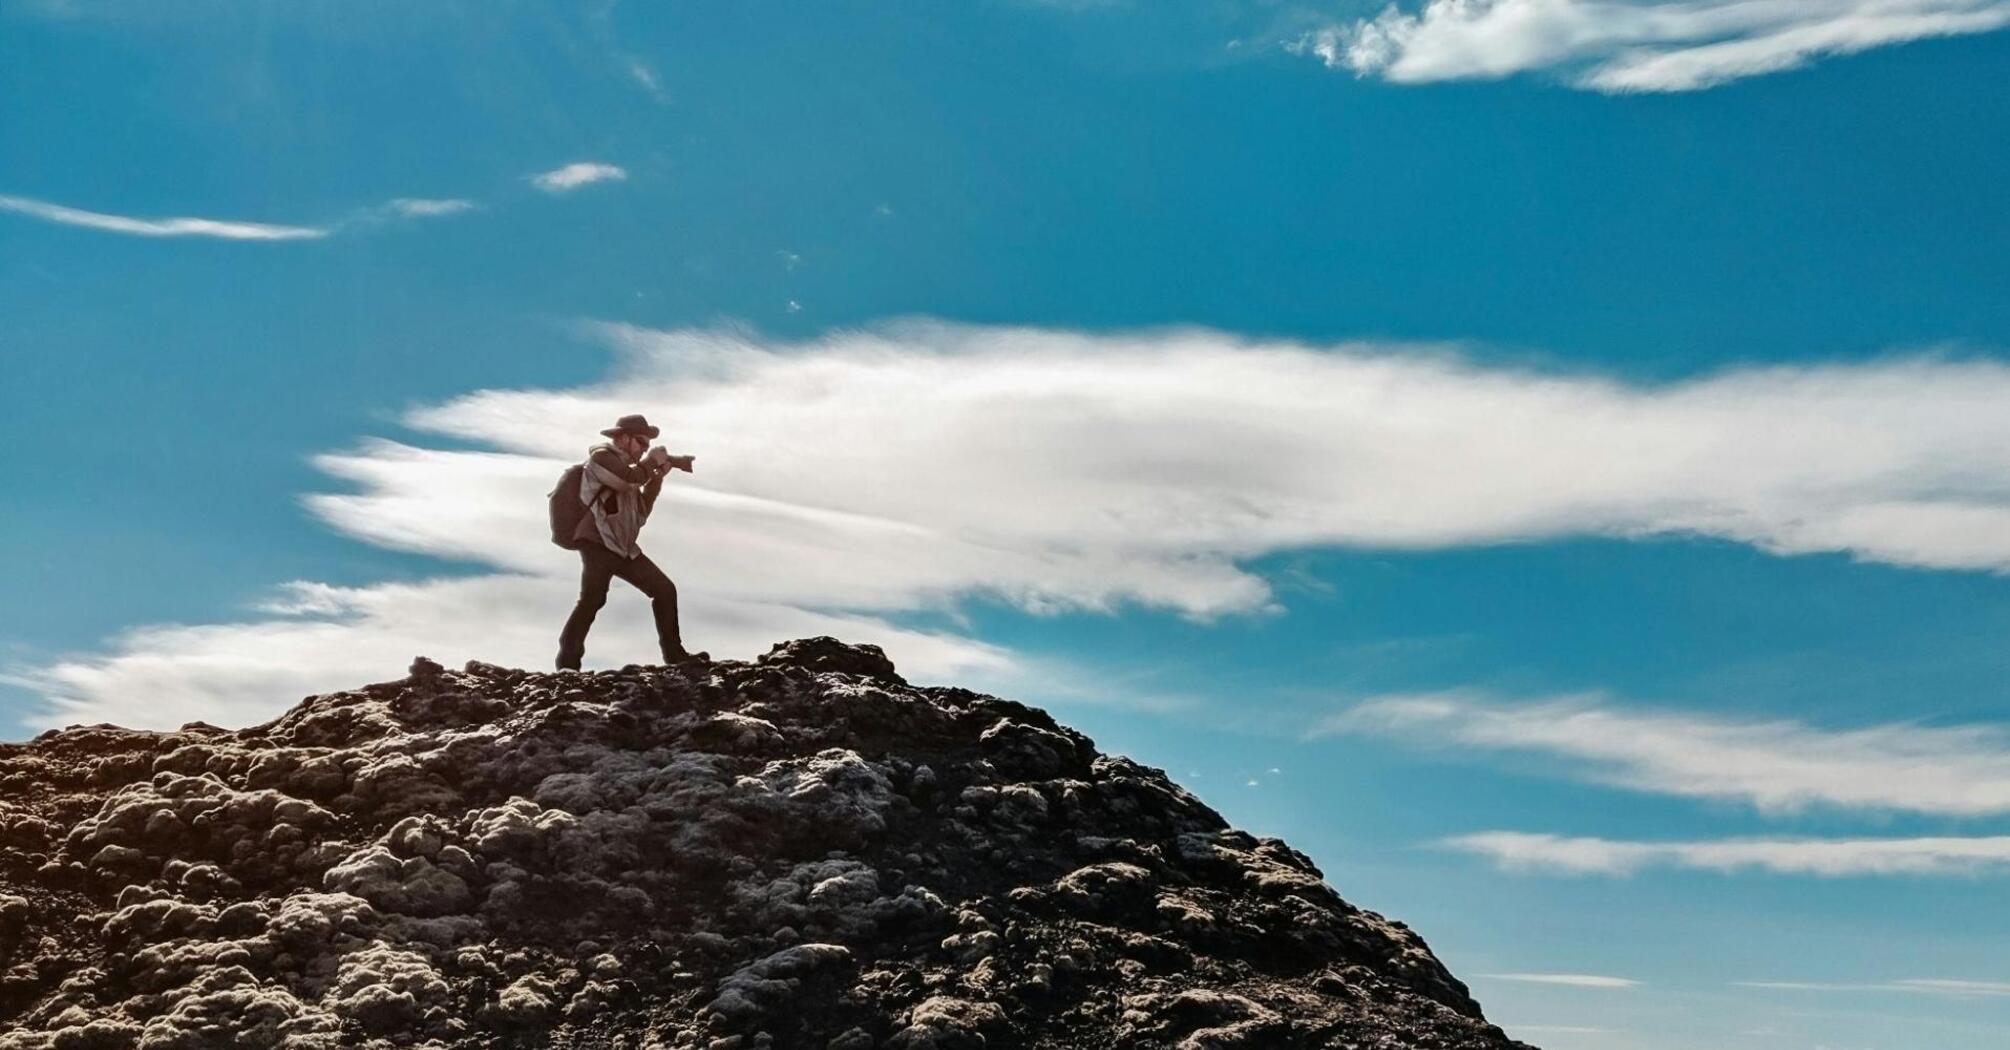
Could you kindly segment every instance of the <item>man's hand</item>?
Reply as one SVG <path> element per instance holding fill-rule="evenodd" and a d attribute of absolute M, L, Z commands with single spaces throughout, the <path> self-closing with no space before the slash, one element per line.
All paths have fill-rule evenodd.
<path fill-rule="evenodd" d="M 692 472 L 695 456 L 690 455 L 678 456 L 670 454 L 665 448 L 658 446 L 651 449 L 645 457 L 644 462 L 653 467 L 666 472 L 672 469 L 680 469 L 686 472 Z"/>

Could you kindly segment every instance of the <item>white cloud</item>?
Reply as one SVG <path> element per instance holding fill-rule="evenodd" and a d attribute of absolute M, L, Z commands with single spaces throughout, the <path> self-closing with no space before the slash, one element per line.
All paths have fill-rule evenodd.
<path fill-rule="evenodd" d="M 183 217 L 156 219 L 145 219 L 88 211 L 31 199 L 0 195 L 0 210 L 11 211 L 47 221 L 128 235 L 150 237 L 198 237 L 245 241 L 281 241 L 318 239 L 390 220 L 425 219 L 459 214 L 478 208 L 475 202 L 463 199 L 394 198 L 376 206 L 360 209 L 339 221 L 314 226 L 280 225 Z"/>
<path fill-rule="evenodd" d="M 1951 979 L 1903 979 L 1894 981 L 1862 983 L 1799 982 L 1791 981 L 1758 981 L 1732 982 L 1734 986 L 1774 990 L 1832 992 L 1890 992 L 1958 998 L 1979 998 L 2010 997 L 2010 982 Z"/>
<path fill-rule="evenodd" d="M 577 591 L 575 578 L 552 571 L 542 575 L 497 574 L 349 588 L 298 582 L 262 610 L 272 616 L 237 623 L 144 627 L 116 639 L 109 652 L 62 661 L 9 679 L 49 696 L 52 707 L 30 721 L 42 726 L 109 721 L 142 728 L 171 728 L 196 719 L 229 726 L 252 724 L 275 716 L 302 696 L 399 677 L 416 654 L 457 664 L 475 658 L 511 666 L 549 667 L 556 649 L 555 637 Z M 900 660 L 902 672 L 921 681 L 973 676 L 997 678 L 1014 670 L 1005 652 L 967 639 L 893 627 L 872 617 L 824 613 L 685 592 L 679 598 L 687 638 L 717 655 L 750 658 L 777 640 L 823 634 L 882 645 Z M 589 638 L 589 667 L 657 660 L 646 599 L 617 583 Z M 555 563 L 566 554 L 552 547 Z"/>
<path fill-rule="evenodd" d="M 1095 336 L 1062 331 L 908 324 L 786 344 L 736 332 L 591 328 L 624 352 L 624 365 L 605 382 L 569 390 L 487 390 L 410 412 L 407 424 L 487 451 L 372 440 L 316 461 L 354 490 L 309 497 L 314 514 L 349 536 L 544 582 L 503 584 L 507 602 L 486 595 L 464 634 L 430 621 L 466 581 L 339 592 L 373 613 L 332 612 L 322 591 L 295 590 L 305 618 L 136 632 L 104 655 L 72 659 L 52 692 L 77 702 L 68 711 L 144 714 L 145 676 L 105 677 L 108 668 L 165 668 L 251 696 L 237 676 L 284 697 L 400 667 L 413 651 L 542 665 L 565 604 L 573 562 L 546 541 L 542 499 L 558 471 L 612 418 L 640 409 L 664 426 L 671 450 L 697 454 L 697 473 L 676 475 L 647 537 L 691 603 L 687 634 L 695 646 L 749 655 L 816 616 L 866 620 L 920 610 L 946 611 L 979 594 L 1037 613 L 1145 605 L 1199 619 L 1276 610 L 1270 584 L 1238 564 L 1263 553 L 1327 545 L 1422 549 L 1583 536 L 1720 536 L 1779 553 L 1837 552 L 1904 565 L 2006 571 L 2010 558 L 2010 368 L 1992 363 L 1917 359 L 1793 369 L 1755 369 L 1657 386 L 1481 366 L 1432 347 L 1257 345 L 1209 331 L 1165 331 Z M 931 635 L 938 669 L 1005 659 L 970 639 Z M 716 640 L 703 607 L 769 615 L 728 644 Z M 265 643 L 266 631 L 312 657 L 289 679 Z M 632 639 L 594 652 L 641 660 L 650 650 Z M 1931 735 L 1934 760 L 1965 753 L 1948 737 Z M 340 640 L 366 626 L 375 642 L 346 648 Z"/>
<path fill-rule="evenodd" d="M 1653 867 L 1732 872 L 1756 869 L 1781 874 L 1830 877 L 1907 875 L 1946 876 L 2010 872 L 2010 836 L 1867 839 L 1758 838 L 1679 842 L 1647 842 L 1502 831 L 1491 831 L 1445 839 L 1442 845 L 1490 858 L 1503 869 L 1581 875 L 1627 875 Z"/>
<path fill-rule="evenodd" d="M 477 206 L 473 201 L 461 199 L 396 198 L 387 202 L 384 207 L 386 212 L 404 218 L 423 218 L 447 216 L 474 210 Z"/>
<path fill-rule="evenodd" d="M 605 181 L 621 181 L 627 178 L 627 170 L 614 165 L 592 162 L 577 162 L 533 176 L 530 181 L 539 189 L 554 194 L 569 192 L 588 185 Z"/>
<path fill-rule="evenodd" d="M 2010 25 L 2010 0 L 1428 0 L 1421 4 L 1390 5 L 1377 17 L 1318 29 L 1295 45 L 1332 66 L 1401 83 L 1502 77 L 1537 70 L 1558 70 L 1579 86 L 1606 92 L 1684 91 L 1708 88 L 1741 78 L 1800 68 L 1818 59 L 1928 38 L 1989 32 Z"/>
<path fill-rule="evenodd" d="M 1674 796 L 1742 801 L 1769 812 L 1793 811 L 1816 804 L 1843 808 L 1973 816 L 2010 812 L 2010 736 L 1991 726 L 1933 727 L 1897 723 L 1845 730 L 1820 729 L 1792 721 L 1731 720 L 1692 714 L 1617 708 L 1584 698 L 1511 705 L 1457 693 L 1376 698 L 1320 722 L 1311 735 L 1348 732 L 1391 735 L 1431 745 L 1530 753 L 1567 762 L 1562 771 L 1608 785 Z"/>
<path fill-rule="evenodd" d="M 628 77 L 649 96 L 655 103 L 667 105 L 673 100 L 665 88 L 657 71 L 639 58 L 630 57 L 625 60 Z"/>
<path fill-rule="evenodd" d="M 145 219 L 91 211 L 15 196 L 0 195 L 0 209 L 55 223 L 135 236 L 154 237 L 197 237 L 241 241 L 277 241 L 323 238 L 332 231 L 325 227 L 281 225 L 190 217 Z"/>
<path fill-rule="evenodd" d="M 1625 978 L 1596 975 L 1560 973 L 1494 973 L 1475 975 L 1482 978 L 1515 982 L 1599 989 L 1628 989 L 1641 986 L 1641 981 Z"/>

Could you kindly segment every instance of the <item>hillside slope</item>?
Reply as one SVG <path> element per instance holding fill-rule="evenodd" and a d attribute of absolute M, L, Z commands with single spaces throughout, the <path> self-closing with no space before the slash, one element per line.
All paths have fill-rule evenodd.
<path fill-rule="evenodd" d="M 760 660 L 545 675 L 478 664 L 451 672 L 421 658 L 407 679 L 308 699 L 274 722 L 235 732 L 197 724 L 169 734 L 79 726 L 0 748 L 0 1046 L 9 1050 L 252 1047 L 962 1048 L 1340 1047 L 1481 1050 L 1513 1047 L 1411 930 L 1339 900 L 1309 861 L 1280 841 L 1244 835 L 1156 770 L 1108 755 L 1034 708 L 953 688 L 909 688 L 877 649 L 820 638 L 781 644 Z"/>

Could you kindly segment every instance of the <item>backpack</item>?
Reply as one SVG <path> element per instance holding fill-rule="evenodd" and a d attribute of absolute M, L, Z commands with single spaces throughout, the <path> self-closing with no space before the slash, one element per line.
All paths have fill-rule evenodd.
<path fill-rule="evenodd" d="M 584 468 L 584 463 L 571 465 L 559 478 L 556 487 L 548 494 L 552 535 L 552 543 L 569 550 L 576 549 L 575 533 L 587 510 L 586 504 L 580 497 Z"/>

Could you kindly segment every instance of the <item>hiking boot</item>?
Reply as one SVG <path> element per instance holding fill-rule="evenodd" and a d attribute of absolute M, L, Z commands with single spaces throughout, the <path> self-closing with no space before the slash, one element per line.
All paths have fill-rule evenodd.
<path fill-rule="evenodd" d="M 710 662 L 709 653 L 704 651 L 693 653 L 681 648 L 664 652 L 664 664 L 669 665 L 697 662 Z"/>

